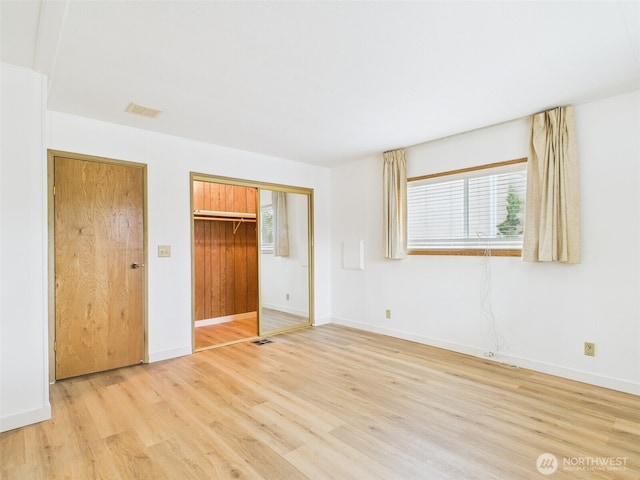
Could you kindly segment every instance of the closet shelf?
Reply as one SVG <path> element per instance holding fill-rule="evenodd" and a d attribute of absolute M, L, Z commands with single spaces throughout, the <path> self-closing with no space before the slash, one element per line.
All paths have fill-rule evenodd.
<path fill-rule="evenodd" d="M 240 212 L 219 211 L 209 210 L 194 210 L 194 218 L 199 219 L 210 220 L 233 221 L 256 221 L 256 213 Z"/>
<path fill-rule="evenodd" d="M 194 220 L 221 221 L 234 222 L 234 228 L 233 233 L 235 234 L 242 223 L 256 223 L 256 213 L 240 212 L 219 211 L 209 210 L 194 210 Z"/>

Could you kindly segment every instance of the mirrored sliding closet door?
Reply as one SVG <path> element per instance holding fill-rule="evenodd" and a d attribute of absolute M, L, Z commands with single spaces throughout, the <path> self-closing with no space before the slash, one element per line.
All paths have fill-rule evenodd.
<path fill-rule="evenodd" d="M 195 351 L 257 338 L 312 325 L 312 190 L 302 188 L 253 182 L 198 174 L 191 174 L 192 200 L 193 346 Z"/>

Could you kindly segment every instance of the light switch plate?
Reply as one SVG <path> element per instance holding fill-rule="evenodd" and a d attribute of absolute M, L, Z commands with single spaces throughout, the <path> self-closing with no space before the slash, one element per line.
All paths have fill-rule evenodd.
<path fill-rule="evenodd" d="M 159 245 L 158 248 L 158 257 L 170 257 L 171 255 L 171 247 L 168 245 Z"/>

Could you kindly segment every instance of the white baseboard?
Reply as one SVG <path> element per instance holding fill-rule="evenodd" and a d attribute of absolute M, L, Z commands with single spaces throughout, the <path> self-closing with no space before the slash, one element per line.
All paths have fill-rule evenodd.
<path fill-rule="evenodd" d="M 293 315 L 305 317 L 309 314 L 306 311 L 299 309 L 289 307 L 284 305 L 264 304 L 262 308 L 274 310 L 286 313 Z"/>
<path fill-rule="evenodd" d="M 323 318 L 321 319 L 314 319 L 313 324 L 313 326 L 319 326 L 328 324 L 332 323 L 332 319 L 330 318 Z"/>
<path fill-rule="evenodd" d="M 640 384 L 621 379 L 605 376 L 557 365 L 507 354 L 499 353 L 492 357 L 485 357 L 485 349 L 456 343 L 393 329 L 371 325 L 346 319 L 333 318 L 330 322 L 358 329 L 390 336 L 452 351 L 473 356 L 500 363 L 506 363 L 531 370 L 585 383 L 636 395 L 640 395 Z"/>
<path fill-rule="evenodd" d="M 257 313 L 255 312 L 249 312 L 237 314 L 230 315 L 226 316 L 200 320 L 195 321 L 195 328 L 199 327 L 230 322 L 236 320 L 243 320 L 249 318 L 256 318 Z"/>
<path fill-rule="evenodd" d="M 181 357 L 182 356 L 190 355 L 193 353 L 191 345 L 178 348 L 159 352 L 149 353 L 149 363 L 152 363 L 164 360 Z"/>
<path fill-rule="evenodd" d="M 635 395 L 640 395 L 640 384 L 617 378 L 606 376 L 571 368 L 524 358 L 517 356 L 499 354 L 489 359 L 499 362 L 512 364 L 531 370 L 572 380 Z"/>
<path fill-rule="evenodd" d="M 217 317 L 219 318 L 214 318 L 199 320 L 195 321 L 195 326 L 196 328 L 206 326 L 225 323 L 232 321 L 233 320 L 228 317 Z"/>
<path fill-rule="evenodd" d="M 44 407 L 21 413 L 0 418 L 0 432 L 4 432 L 36 423 L 37 423 L 51 419 L 51 405 L 47 403 Z"/>

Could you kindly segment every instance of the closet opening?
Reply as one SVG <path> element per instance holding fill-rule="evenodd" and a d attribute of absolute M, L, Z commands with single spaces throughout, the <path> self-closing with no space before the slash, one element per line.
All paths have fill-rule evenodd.
<path fill-rule="evenodd" d="M 193 350 L 197 351 L 262 337 L 312 325 L 312 189 L 270 184 L 191 173 L 193 321 Z"/>

